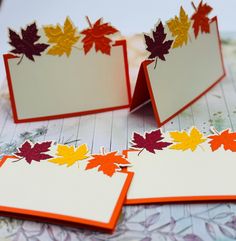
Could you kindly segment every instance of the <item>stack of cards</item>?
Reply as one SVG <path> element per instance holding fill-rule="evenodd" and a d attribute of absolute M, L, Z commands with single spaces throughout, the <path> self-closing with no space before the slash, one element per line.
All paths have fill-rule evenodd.
<path fill-rule="evenodd" d="M 236 133 L 226 129 L 220 133 L 213 128 L 213 134 L 205 137 L 195 126 L 188 131 L 175 131 L 164 133 L 159 129 L 144 134 L 134 133 L 131 141 L 132 145 L 131 150 L 124 150 L 122 154 L 115 151 L 106 153 L 102 147 L 100 153 L 91 155 L 85 143 L 77 147 L 45 141 L 41 143 L 32 143 L 26 140 L 15 152 L 10 155 L 3 156 L 0 165 L 0 213 L 7 216 L 73 226 L 94 228 L 99 230 L 112 231 L 115 227 L 123 204 L 144 204 L 162 202 L 217 200 L 236 200 L 236 191 L 234 183 L 234 171 L 236 167 Z"/>

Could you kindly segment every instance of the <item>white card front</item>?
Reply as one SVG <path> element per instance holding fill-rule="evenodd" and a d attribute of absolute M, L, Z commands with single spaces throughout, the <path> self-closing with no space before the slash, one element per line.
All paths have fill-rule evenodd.
<path fill-rule="evenodd" d="M 147 65 L 147 73 L 153 98 L 152 101 L 157 110 L 160 123 L 164 122 L 189 104 L 210 88 L 215 83 L 222 78 L 225 74 L 221 53 L 221 49 L 217 23 L 217 19 L 215 18 L 210 24 L 210 33 L 199 34 L 197 38 L 194 37 L 193 29 L 190 30 L 189 35 L 189 40 L 188 44 L 178 48 L 172 48 L 167 57 L 166 56 L 166 61 L 158 61 L 155 69 L 155 61 Z"/>
<path fill-rule="evenodd" d="M 93 49 L 85 55 L 84 52 L 73 49 L 69 57 L 65 55 L 61 56 L 54 56 L 44 53 L 33 61 L 25 58 L 18 64 L 20 58 L 11 58 L 7 60 L 9 71 L 8 81 L 12 87 L 17 117 L 18 120 L 25 120 L 35 118 L 49 117 L 70 114 L 82 114 L 114 108 L 128 107 L 129 103 L 129 90 L 128 69 L 126 53 L 126 46 L 124 41 L 112 46 L 110 55 L 98 53 Z"/>
<path fill-rule="evenodd" d="M 80 161 L 79 170 L 77 165 L 68 168 L 64 166 L 56 165 L 47 161 L 33 162 L 30 165 L 23 160 L 18 162 L 12 163 L 12 159 L 8 159 L 0 169 L 0 211 L 6 211 L 6 208 L 9 208 L 9 212 L 14 212 L 24 214 L 24 210 L 29 210 L 32 216 L 51 217 L 60 221 L 67 221 L 85 225 L 93 226 L 106 229 L 113 229 L 120 211 L 131 179 L 129 173 L 116 172 L 111 178 L 96 170 L 85 170 L 86 161 Z"/>
<path fill-rule="evenodd" d="M 132 204 L 170 201 L 186 201 L 229 199 L 236 199 L 235 177 L 236 161 L 236 155 L 234 152 L 222 150 L 223 148 L 213 152 L 209 150 L 209 146 L 205 145 L 203 150 L 200 148 L 192 152 L 191 150 L 185 151 L 180 151 L 168 149 L 160 151 L 155 154 L 145 151 L 139 154 L 135 151 L 128 151 L 128 160 L 133 165 L 127 169 L 130 171 L 134 172 L 134 177 L 127 195 L 127 203 Z"/>

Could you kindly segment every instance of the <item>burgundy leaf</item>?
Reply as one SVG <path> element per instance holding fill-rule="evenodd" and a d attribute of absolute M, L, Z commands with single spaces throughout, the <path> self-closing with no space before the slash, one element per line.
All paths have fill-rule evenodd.
<path fill-rule="evenodd" d="M 166 37 L 167 34 L 164 32 L 164 28 L 162 22 L 160 22 L 155 31 L 152 31 L 153 37 L 152 39 L 149 35 L 144 35 L 145 41 L 147 46 L 146 50 L 147 50 L 151 53 L 148 58 L 150 59 L 159 58 L 165 61 L 165 55 L 169 53 L 169 49 L 170 49 L 173 42 L 173 40 L 169 40 L 165 41 Z"/>
<path fill-rule="evenodd" d="M 23 158 L 24 158 L 30 165 L 33 160 L 36 161 L 40 162 L 41 160 L 45 160 L 51 158 L 52 158 L 52 156 L 48 154 L 44 153 L 50 150 L 49 149 L 51 145 L 52 142 L 50 141 L 51 142 L 36 143 L 35 145 L 31 146 L 30 142 L 26 141 L 18 150 L 18 152 L 14 154 L 16 155 Z"/>
<path fill-rule="evenodd" d="M 137 133 L 134 133 L 132 143 L 133 143 L 132 147 L 144 149 L 152 153 L 155 153 L 155 150 L 162 150 L 168 146 L 172 144 L 172 143 L 162 141 L 164 138 L 160 129 L 158 129 L 156 130 L 145 134 L 145 137 L 144 137 Z"/>
<path fill-rule="evenodd" d="M 9 36 L 10 40 L 9 44 L 13 46 L 15 48 L 10 51 L 11 52 L 15 54 L 20 54 L 24 55 L 31 60 L 34 61 L 34 55 L 41 56 L 41 52 L 42 52 L 49 46 L 48 44 L 40 43 L 35 43 L 39 40 L 40 36 L 36 34 L 38 31 L 37 27 L 35 23 L 31 24 L 32 25 L 27 26 L 25 30 L 23 28 L 21 31 L 22 38 L 17 33 L 10 29 L 9 30 Z"/>
<path fill-rule="evenodd" d="M 200 237 L 194 234 L 188 234 L 183 237 L 184 241 L 203 241 Z"/>
<path fill-rule="evenodd" d="M 229 238 L 234 239 L 236 238 L 236 235 L 232 232 L 234 231 L 229 228 L 227 228 L 221 225 L 219 225 L 219 229 L 223 235 Z"/>
<path fill-rule="evenodd" d="M 205 223 L 205 226 L 208 233 L 213 240 L 216 240 L 216 233 L 214 228 L 212 224 L 210 223 Z"/>

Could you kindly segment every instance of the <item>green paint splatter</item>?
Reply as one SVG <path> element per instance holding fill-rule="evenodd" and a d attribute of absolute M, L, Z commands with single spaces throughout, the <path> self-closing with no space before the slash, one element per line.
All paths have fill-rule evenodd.
<path fill-rule="evenodd" d="M 211 95 L 217 98 L 221 99 L 221 96 L 216 94 L 213 94 Z"/>
<path fill-rule="evenodd" d="M 188 118 L 192 118 L 192 113 L 188 111 L 184 111 L 181 113 L 181 117 L 186 118 L 184 117 Z"/>
<path fill-rule="evenodd" d="M 231 40 L 229 39 L 221 39 L 221 43 L 224 45 L 229 45 L 231 42 Z"/>
<path fill-rule="evenodd" d="M 218 117 L 217 118 L 212 120 L 212 122 L 210 122 L 216 129 L 220 131 L 224 129 L 224 124 L 225 120 L 220 116 Z"/>

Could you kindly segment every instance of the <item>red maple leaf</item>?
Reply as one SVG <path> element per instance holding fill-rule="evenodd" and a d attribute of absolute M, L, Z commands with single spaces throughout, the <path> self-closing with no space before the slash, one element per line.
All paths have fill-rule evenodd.
<path fill-rule="evenodd" d="M 51 145 L 52 142 L 51 141 L 47 142 L 37 143 L 35 145 L 31 145 L 30 142 L 26 141 L 18 150 L 18 152 L 14 154 L 16 155 L 23 158 L 24 158 L 30 165 L 33 160 L 36 161 L 40 162 L 41 160 L 45 160 L 51 158 L 52 158 L 52 156 L 48 154 L 44 153 L 50 150 L 49 149 Z"/>
<path fill-rule="evenodd" d="M 193 3 L 192 4 L 196 11 L 192 16 L 191 19 L 194 21 L 193 26 L 195 37 L 197 38 L 198 35 L 200 30 L 201 30 L 201 33 L 209 33 L 210 31 L 209 21 L 208 14 L 212 11 L 212 7 L 206 4 L 207 3 L 203 4 L 202 1 L 201 1 L 197 8 L 195 7 Z"/>
<path fill-rule="evenodd" d="M 32 24 L 27 26 L 25 30 L 21 28 L 21 32 L 22 38 L 15 32 L 13 30 L 9 29 L 9 36 L 10 40 L 9 44 L 10 44 L 15 48 L 9 52 L 11 52 L 15 54 L 22 54 L 21 60 L 22 59 L 24 55 L 31 60 L 34 61 L 34 55 L 41 56 L 41 52 L 42 52 L 49 46 L 48 44 L 40 43 L 35 43 L 39 40 L 40 36 L 38 35 L 37 34 L 38 30 L 35 23 Z"/>
<path fill-rule="evenodd" d="M 137 133 L 134 133 L 132 143 L 133 143 L 132 147 L 142 149 L 141 151 L 145 149 L 150 152 L 155 154 L 155 150 L 162 150 L 168 146 L 172 144 L 173 143 L 168 142 L 164 142 L 162 141 L 164 138 L 160 129 L 158 129 L 156 130 L 145 134 L 145 137 L 144 137 Z"/>
<path fill-rule="evenodd" d="M 145 41 L 147 46 L 146 50 L 147 50 L 151 53 L 148 58 L 150 59 L 159 58 L 164 61 L 165 61 L 165 55 L 169 53 L 169 49 L 170 49 L 173 42 L 173 40 L 169 40 L 165 41 L 166 37 L 167 34 L 164 32 L 164 28 L 162 22 L 160 22 L 155 31 L 152 31 L 153 37 L 152 39 L 150 36 L 144 34 Z"/>
<path fill-rule="evenodd" d="M 110 51 L 111 47 L 110 43 L 113 41 L 106 36 L 110 35 L 115 33 L 119 31 L 113 27 L 108 25 L 108 23 L 101 24 L 101 19 L 97 20 L 93 25 L 90 22 L 88 18 L 87 17 L 90 27 L 91 28 L 85 29 L 80 33 L 85 35 L 85 37 L 81 40 L 84 44 L 83 46 L 85 54 L 87 54 L 93 46 L 95 43 L 95 48 L 96 52 L 100 51 L 105 54 L 110 55 Z"/>
<path fill-rule="evenodd" d="M 212 151 L 214 151 L 221 147 L 223 145 L 224 150 L 230 150 L 234 152 L 236 152 L 236 134 L 235 132 L 231 132 L 231 134 L 228 129 L 218 134 L 210 136 L 207 137 L 211 139 L 212 139 L 209 143 L 211 146 Z"/>
<path fill-rule="evenodd" d="M 117 153 L 117 151 L 113 152 L 112 152 L 105 154 L 92 155 L 93 159 L 89 160 L 87 166 L 86 165 L 86 170 L 92 169 L 98 167 L 98 171 L 102 171 L 105 174 L 111 177 L 114 173 L 122 167 L 128 166 L 130 163 L 121 155 L 116 155 Z"/>

